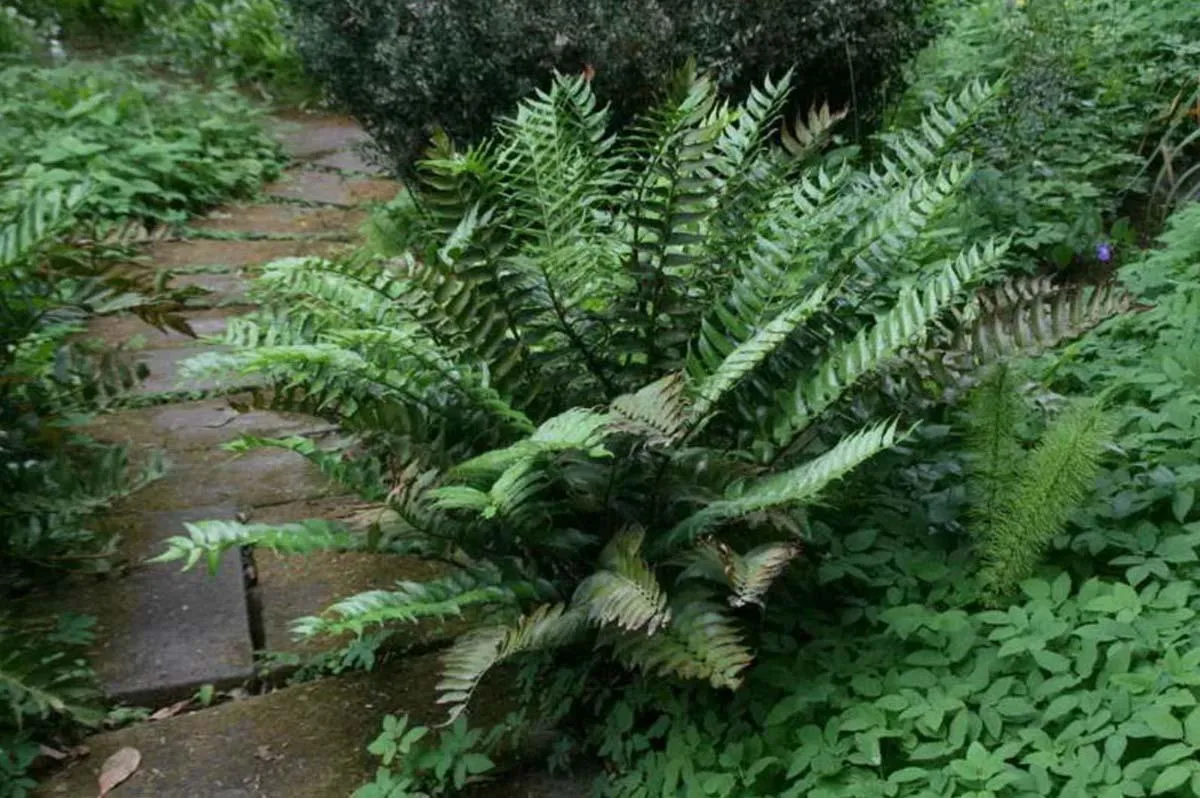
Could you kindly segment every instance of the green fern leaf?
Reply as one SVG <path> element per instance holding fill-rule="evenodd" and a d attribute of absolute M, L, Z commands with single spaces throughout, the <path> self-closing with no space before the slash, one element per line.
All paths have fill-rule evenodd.
<path fill-rule="evenodd" d="M 580 583 L 572 600 L 572 608 L 583 608 L 592 622 L 602 625 L 614 624 L 628 631 L 644 630 L 646 634 L 653 634 L 670 619 L 666 597 L 652 571 L 640 554 L 644 531 L 640 529 L 630 529 L 616 534 L 600 555 L 600 570 Z"/>
<path fill-rule="evenodd" d="M 567 610 L 561 605 L 542 605 L 520 619 L 513 626 L 496 626 L 477 629 L 459 638 L 444 656 L 443 677 L 436 687 L 439 693 L 438 703 L 448 704 L 450 708 L 447 723 L 451 723 L 466 710 L 467 705 L 485 674 L 494 666 L 521 652 L 544 650 L 570 644 L 579 639 L 588 628 L 587 614 L 580 610 Z"/>
<path fill-rule="evenodd" d="M 646 673 L 690 679 L 708 680 L 714 687 L 736 689 L 741 683 L 741 673 L 752 661 L 753 655 L 743 642 L 736 623 L 728 614 L 728 609 L 712 599 L 708 592 L 694 589 L 681 593 L 670 604 L 671 621 L 653 635 L 636 632 L 626 632 L 611 626 L 602 629 L 600 642 L 611 646 L 617 658 Z"/>
<path fill-rule="evenodd" d="M 364 539 L 334 522 L 315 519 L 285 524 L 247 524 L 229 521 L 208 521 L 183 524 L 189 535 L 169 537 L 165 542 L 165 551 L 147 561 L 153 563 L 184 561 L 182 570 L 188 570 L 195 566 L 201 557 L 205 557 L 210 573 L 216 573 L 222 556 L 228 550 L 245 546 L 258 546 L 282 553 L 300 553 L 331 550 L 351 550 L 364 547 Z"/>
<path fill-rule="evenodd" d="M 677 524 L 663 539 L 665 547 L 676 547 L 691 541 L 710 529 L 729 520 L 771 508 L 813 502 L 826 485 L 843 477 L 863 462 L 880 452 L 893 446 L 902 437 L 894 422 L 867 428 L 844 438 L 826 453 L 798 467 L 754 481 L 731 492 L 729 497 L 712 503 Z"/>

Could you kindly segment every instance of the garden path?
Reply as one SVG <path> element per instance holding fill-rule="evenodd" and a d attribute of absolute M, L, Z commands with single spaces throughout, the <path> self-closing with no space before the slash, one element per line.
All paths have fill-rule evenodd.
<path fill-rule="evenodd" d="M 179 363 L 220 344 L 156 330 L 131 317 L 96 320 L 89 333 L 111 344 L 133 345 L 150 374 L 140 387 L 148 406 L 104 416 L 88 430 L 99 439 L 126 444 L 139 459 L 162 451 L 169 465 L 166 475 L 115 506 L 103 523 L 120 533 L 123 569 L 105 578 L 71 581 L 49 600 L 52 609 L 71 609 L 98 617 L 98 641 L 92 661 L 112 700 L 149 709 L 178 708 L 207 684 L 227 700 L 200 709 L 194 701 L 173 715 L 100 734 L 87 741 L 91 753 L 46 783 L 38 795 L 92 798 L 104 759 L 124 746 L 141 752 L 140 769 L 112 793 L 117 798 L 329 798 L 346 795 L 374 770 L 364 746 L 377 734 L 383 715 L 409 713 L 417 723 L 438 720 L 441 712 L 432 704 L 437 667 L 435 654 L 414 655 L 388 674 L 329 679 L 277 689 L 288 662 L 265 654 L 307 654 L 287 634 L 291 619 L 317 612 L 339 596 L 396 580 L 429 576 L 427 564 L 351 554 L 293 557 L 230 552 L 214 574 L 143 563 L 190 520 L 239 518 L 275 522 L 313 517 L 350 517 L 361 508 L 352 497 L 333 495 L 329 484 L 304 459 L 287 452 L 264 450 L 238 456 L 218 447 L 244 434 L 327 436 L 334 431 L 308 417 L 246 408 L 235 396 L 197 399 L 209 384 L 180 382 Z M 365 205 L 395 196 L 397 183 L 375 177 L 356 151 L 366 135 L 349 121 L 337 117 L 298 115 L 278 119 L 278 135 L 294 163 L 257 203 L 225 207 L 194 223 L 183 238 L 149 244 L 143 254 L 155 268 L 173 271 L 175 285 L 197 285 L 209 290 L 205 305 L 184 314 L 200 337 L 220 335 L 228 318 L 246 311 L 248 284 L 261 264 L 277 258 L 328 254 L 352 245 L 366 216 Z M 532 781 L 487 790 L 488 795 L 557 795 L 555 785 L 535 776 Z M 417 627 L 410 642 L 426 651 L 441 639 Z"/>

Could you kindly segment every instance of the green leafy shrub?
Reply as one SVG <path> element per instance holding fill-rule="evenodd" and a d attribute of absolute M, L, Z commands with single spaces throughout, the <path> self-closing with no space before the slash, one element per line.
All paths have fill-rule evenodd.
<path fill-rule="evenodd" d="M 188 70 L 230 76 L 240 83 L 251 83 L 276 91 L 300 88 L 304 82 L 303 70 L 296 52 L 289 9 L 281 0 L 190 0 L 180 4 L 154 24 L 151 31 L 157 46 L 178 65 Z"/>
<path fill-rule="evenodd" d="M 1143 3 L 1132 0 L 1044 0 L 1019 4 L 1006 0 L 947 4 L 947 31 L 916 59 L 908 74 L 910 85 L 894 117 L 899 124 L 910 122 L 943 86 L 974 77 L 995 80 L 1007 74 L 1005 94 L 981 118 L 971 136 L 979 170 L 962 209 L 962 221 L 980 231 L 1008 230 L 1013 236 L 1014 252 L 1030 272 L 1047 262 L 1067 267 L 1107 268 L 1097 260 L 1097 244 L 1136 245 L 1136 237 L 1126 225 L 1112 226 L 1123 213 L 1157 224 L 1155 204 L 1179 195 L 1172 178 L 1184 174 L 1198 153 L 1194 137 L 1188 146 L 1180 141 L 1194 130 L 1194 119 L 1185 115 L 1194 105 L 1200 57 L 1200 13 L 1190 0 Z M 1164 156 L 1172 159 L 1169 170 L 1163 172 Z"/>
<path fill-rule="evenodd" d="M 10 67 L 0 72 L 0 123 L 7 133 L 0 142 L 0 215 L 14 212 L 28 193 L 53 187 L 67 188 L 86 178 L 92 186 L 77 214 L 85 219 L 108 220 L 134 218 L 151 222 L 175 222 L 194 211 L 231 198 L 252 195 L 264 181 L 276 175 L 282 161 L 278 145 L 264 132 L 252 107 L 230 90 L 201 91 L 139 78 L 135 72 L 120 66 L 69 65 L 60 68 Z"/>
<path fill-rule="evenodd" d="M 256 545 L 290 551 L 354 547 L 422 555 L 458 566 L 442 580 L 362 593 L 296 625 L 300 634 L 363 632 L 389 622 L 456 615 L 469 606 L 492 621 L 464 637 L 447 653 L 443 698 L 458 713 L 490 666 L 515 654 L 589 639 L 594 629 L 619 659 L 652 673 L 704 679 L 724 688 L 738 685 L 752 656 L 737 616 L 751 614 L 802 548 L 809 506 L 831 484 L 903 437 L 897 423 L 858 417 L 859 384 L 915 348 L 938 349 L 928 328 L 968 302 L 971 285 L 999 267 L 1004 249 L 991 242 L 967 243 L 940 222 L 970 171 L 954 154 L 954 137 L 990 95 L 977 85 L 927 115 L 920 135 L 898 130 L 883 142 L 892 155 L 866 170 L 814 155 L 822 130 L 788 125 L 785 148 L 770 146 L 787 88 L 770 82 L 739 107 L 723 105 L 710 81 L 686 73 L 674 83 L 666 101 L 623 137 L 613 139 L 586 81 L 567 77 L 522 107 L 493 140 L 461 153 L 443 145 L 423 166 L 424 186 L 391 211 L 413 252 L 397 259 L 291 260 L 268 265 L 257 289 L 265 310 L 230 325 L 226 341 L 238 350 L 193 358 L 188 369 L 209 374 L 251 373 L 268 378 L 271 404 L 326 415 L 360 440 L 355 452 L 324 450 L 307 439 L 242 439 L 234 450 L 273 445 L 293 450 L 386 509 L 363 535 L 318 520 L 279 527 L 218 522 L 192 524 L 158 559 L 214 562 L 229 546 Z"/>
<path fill-rule="evenodd" d="M 300 52 L 311 74 L 357 117 L 402 168 L 412 164 L 436 127 L 462 142 L 476 141 L 491 120 L 549 81 L 555 70 L 571 73 L 592 70 L 599 95 L 612 103 L 620 122 L 651 106 L 657 86 L 686 59 L 695 55 L 702 67 L 713 70 L 723 88 L 741 93 L 763 74 L 779 75 L 795 67 L 803 103 L 824 100 L 865 106 L 878 88 L 921 39 L 916 28 L 918 0 L 855 0 L 747 3 L 736 0 L 526 0 L 395 3 L 384 0 L 291 0 L 298 22 Z"/>

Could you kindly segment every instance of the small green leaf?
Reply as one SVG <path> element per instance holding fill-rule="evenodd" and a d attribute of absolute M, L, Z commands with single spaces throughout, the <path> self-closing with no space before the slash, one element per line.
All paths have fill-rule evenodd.
<path fill-rule="evenodd" d="M 1151 795 L 1159 795 L 1175 789 L 1185 783 L 1190 777 L 1193 771 L 1193 766 L 1178 764 L 1167 768 L 1160 773 L 1153 783 L 1151 790 Z"/>

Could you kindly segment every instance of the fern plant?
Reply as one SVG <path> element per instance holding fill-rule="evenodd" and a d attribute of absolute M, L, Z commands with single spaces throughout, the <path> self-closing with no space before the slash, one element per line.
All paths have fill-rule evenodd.
<path fill-rule="evenodd" d="M 443 581 L 368 592 L 297 625 L 303 635 L 459 613 L 469 606 L 488 619 L 448 651 L 441 700 L 460 713 L 490 666 L 522 652 L 591 639 L 634 667 L 736 687 L 753 656 L 740 616 L 765 603 L 771 585 L 803 550 L 805 509 L 860 464 L 905 436 L 900 419 L 855 425 L 857 386 L 929 345 L 929 335 L 967 307 L 975 285 L 1001 267 L 1004 242 L 963 241 L 942 215 L 971 172 L 954 140 L 993 91 L 977 84 L 927 114 L 919 128 L 885 136 L 882 157 L 867 169 L 819 151 L 838 115 L 815 111 L 806 122 L 780 122 L 789 81 L 767 81 L 738 106 L 720 99 L 709 80 L 688 68 L 666 90 L 661 104 L 638 124 L 615 136 L 585 77 L 564 77 L 527 102 L 485 143 L 461 152 L 440 137 L 421 166 L 424 181 L 392 206 L 380 229 L 396 233 L 398 254 L 279 262 L 267 267 L 257 287 L 263 310 L 229 325 L 226 341 L 234 351 L 200 356 L 188 368 L 209 376 L 255 374 L 269 378 L 259 402 L 328 416 L 357 439 L 353 455 L 300 440 L 245 440 L 237 447 L 285 446 L 384 502 L 365 530 L 337 530 L 323 522 L 287 530 L 213 522 L 190 525 L 157 559 L 193 563 L 242 544 L 297 548 L 354 547 L 435 557 L 456 567 Z"/>
<path fill-rule="evenodd" d="M 988 376 L 972 394 L 968 414 L 968 442 L 972 464 L 973 520 L 971 528 L 982 561 L 981 582 L 986 596 L 994 600 L 1012 591 L 1021 581 L 1033 575 L 1046 549 L 1065 525 L 1072 510 L 1086 497 L 1094 485 L 1104 445 L 1114 431 L 1099 402 L 1076 400 L 1056 415 L 1033 448 L 1026 450 L 1020 434 L 1032 422 L 1030 405 L 1017 388 L 1018 376 L 1007 366 L 1001 365 L 990 370 Z"/>

